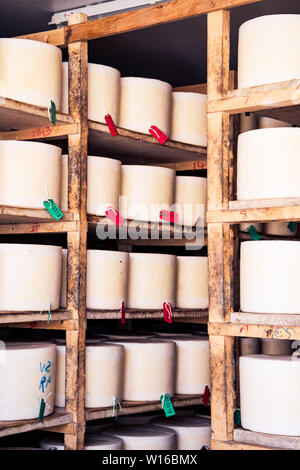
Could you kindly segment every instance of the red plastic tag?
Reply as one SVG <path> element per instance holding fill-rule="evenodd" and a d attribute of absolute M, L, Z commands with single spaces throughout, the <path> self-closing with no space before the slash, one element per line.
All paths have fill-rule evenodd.
<path fill-rule="evenodd" d="M 164 302 L 163 306 L 164 320 L 167 323 L 172 324 L 172 307 L 170 303 L 168 302 Z"/>
<path fill-rule="evenodd" d="M 125 221 L 125 219 L 112 207 L 108 207 L 108 208 L 106 211 L 106 215 L 119 227 L 123 225 Z"/>
<path fill-rule="evenodd" d="M 168 136 L 167 136 L 156 126 L 152 125 L 150 129 L 149 128 L 149 133 L 155 138 L 163 145 L 168 140 Z"/>
<path fill-rule="evenodd" d="M 110 114 L 106 114 L 108 115 L 105 115 L 105 120 L 112 136 L 114 136 L 118 135 L 118 132 L 115 125 L 113 120 Z"/>
<path fill-rule="evenodd" d="M 125 324 L 126 321 L 125 316 L 125 305 L 124 301 L 122 301 L 121 308 L 121 323 L 124 324 Z"/>
<path fill-rule="evenodd" d="M 206 386 L 205 389 L 203 397 L 203 403 L 206 407 L 207 405 L 208 407 L 210 394 L 208 386 Z"/>
<path fill-rule="evenodd" d="M 160 213 L 160 219 L 166 221 L 173 223 L 178 223 L 178 214 L 174 212 L 163 210 Z"/>

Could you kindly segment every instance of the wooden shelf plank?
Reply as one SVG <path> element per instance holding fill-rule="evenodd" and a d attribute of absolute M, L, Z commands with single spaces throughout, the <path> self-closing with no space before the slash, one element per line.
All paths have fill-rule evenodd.
<path fill-rule="evenodd" d="M 300 198 L 285 198 L 263 199 L 255 200 L 233 201 L 229 201 L 229 209 L 232 210 L 257 209 L 262 208 L 287 207 L 292 206 L 300 206 Z"/>
<path fill-rule="evenodd" d="M 36 128 L 24 129 L 13 131 L 0 132 L 0 140 L 48 140 L 55 139 L 58 137 L 65 137 L 65 138 L 69 135 L 78 134 L 78 124 L 63 124 L 54 126 L 49 124 L 49 126 Z"/>
<path fill-rule="evenodd" d="M 56 222 L 44 223 L 46 222 L 35 223 L 19 224 L 21 223 L 11 224 L 7 224 L 1 223 L 1 216 L 0 218 L 0 234 L 21 234 L 44 233 L 64 233 L 76 231 L 78 226 L 78 222 Z"/>
<path fill-rule="evenodd" d="M 207 109 L 209 113 L 222 112 L 233 114 L 237 114 L 254 111 L 261 115 L 288 122 L 300 126 L 300 116 L 299 112 L 300 106 L 300 79 L 288 81 L 243 89 L 237 89 L 229 92 L 221 99 L 209 100 Z"/>
<path fill-rule="evenodd" d="M 33 322 L 33 323 L 48 322 L 48 312 L 42 312 L 44 313 L 36 312 L 12 312 L 0 311 L 0 324 L 9 324 L 13 323 L 15 324 Z M 72 312 L 67 310 L 59 310 L 51 313 L 50 325 L 54 321 L 69 320 L 73 318 Z"/>
<path fill-rule="evenodd" d="M 261 313 L 236 312 L 235 312 L 231 313 L 231 322 L 234 323 L 246 324 L 261 325 L 268 325 L 291 326 L 300 326 L 300 314 L 275 314 L 269 313 L 265 314 Z"/>
<path fill-rule="evenodd" d="M 59 222 L 55 221 L 46 209 L 22 208 L 4 205 L 0 205 L 0 225 L 5 224 L 23 223 L 26 224 L 34 223 L 34 224 L 47 221 L 51 221 L 54 225 L 64 222 L 70 222 L 74 220 L 74 215 L 70 212 L 65 212 L 63 218 Z"/>
<path fill-rule="evenodd" d="M 216 210 L 207 212 L 207 223 L 225 223 L 234 224 L 246 222 L 260 222 L 283 221 L 300 221 L 300 205 L 290 205 L 292 206 L 248 208 L 235 210 Z"/>
<path fill-rule="evenodd" d="M 211 444 L 211 450 L 242 450 L 259 450 L 263 451 L 268 450 L 275 450 L 277 449 L 262 446 L 249 444 L 245 443 L 241 443 L 233 441 L 221 441 L 212 439 Z"/>
<path fill-rule="evenodd" d="M 155 402 L 122 402 L 121 405 L 122 409 L 118 409 L 118 415 L 129 415 L 142 413 L 161 410 L 163 414 L 160 401 Z M 172 399 L 172 403 L 174 408 L 186 407 L 196 405 L 203 405 L 203 395 L 188 395 L 184 396 L 182 395 L 180 396 L 176 396 Z M 108 418 L 113 416 L 113 410 L 111 406 L 110 408 L 90 409 L 86 409 L 86 420 L 89 421 L 93 420 L 100 419 Z"/>
<path fill-rule="evenodd" d="M 7 130 L 26 129 L 48 127 L 52 128 L 53 127 L 49 120 L 48 113 L 48 109 L 44 107 L 40 107 L 16 101 L 11 99 L 0 97 L 0 128 L 2 131 Z M 56 113 L 56 125 L 59 126 L 68 123 L 73 123 L 72 117 L 61 113 Z"/>
<path fill-rule="evenodd" d="M 163 145 L 159 144 L 150 134 L 148 135 L 124 129 L 118 128 L 119 135 L 112 137 L 106 125 L 104 124 L 89 121 L 89 154 L 102 152 L 108 157 L 112 157 L 116 158 L 116 154 L 124 163 L 146 164 L 165 163 L 173 163 L 189 161 L 197 161 L 206 167 L 206 148 L 172 141 L 168 141 Z"/>
<path fill-rule="evenodd" d="M 262 325 L 246 323 L 220 323 L 208 323 L 208 334 L 214 336 L 244 337 L 281 339 L 300 340 L 300 326 L 287 324 L 283 325 L 273 324 L 269 322 Z"/>
<path fill-rule="evenodd" d="M 63 410 L 55 409 L 54 413 L 50 416 L 44 418 L 44 424 L 39 421 L 39 419 L 16 421 L 0 422 L 0 437 L 27 432 L 35 430 L 44 429 L 67 424 L 72 423 L 72 413 L 67 413 Z"/>
<path fill-rule="evenodd" d="M 244 443 L 266 447 L 276 449 L 300 450 L 300 437 L 292 436 L 288 436 L 274 435 L 250 431 L 240 428 L 234 430 L 234 442 Z"/>
<path fill-rule="evenodd" d="M 21 36 L 23 38 L 45 42 L 58 46 L 65 46 L 69 43 L 85 40 L 89 40 L 146 28 L 201 15 L 206 13 L 223 9 L 227 9 L 260 1 L 262 0 L 202 0 L 200 4 L 198 0 L 189 0 L 188 8 L 185 0 L 174 0 L 167 3 L 151 6 L 121 14 L 90 21 L 85 24 L 72 25 L 72 27 L 67 27 Z"/>
<path fill-rule="evenodd" d="M 164 317 L 163 310 L 142 310 L 126 309 L 126 319 L 163 319 Z M 204 319 L 208 318 L 208 310 L 200 310 L 188 309 L 184 310 L 178 309 L 174 309 L 173 312 L 172 317 L 175 322 L 177 318 L 178 319 Z M 121 319 L 121 312 L 118 310 L 113 311 L 103 310 L 95 310 L 87 309 L 87 320 L 106 319 Z"/>

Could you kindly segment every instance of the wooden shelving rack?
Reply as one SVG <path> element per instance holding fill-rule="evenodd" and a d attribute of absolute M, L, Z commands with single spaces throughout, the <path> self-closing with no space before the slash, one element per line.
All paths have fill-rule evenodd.
<path fill-rule="evenodd" d="M 233 390 L 232 373 L 233 337 L 223 331 L 229 316 L 224 313 L 231 296 L 231 287 L 223 281 L 225 272 L 229 274 L 233 232 L 228 222 L 223 224 L 223 209 L 230 215 L 227 190 L 232 184 L 226 173 L 229 167 L 228 154 L 224 151 L 228 141 L 222 140 L 229 134 L 230 122 L 229 113 L 240 112 L 236 106 L 244 104 L 243 97 L 230 96 L 228 92 L 229 70 L 228 60 L 229 50 L 229 9 L 261 0 L 189 0 L 187 8 L 187 0 L 173 0 L 168 3 L 152 6 L 139 10 L 87 22 L 86 16 L 80 13 L 69 17 L 69 26 L 21 37 L 68 48 L 69 58 L 69 115 L 57 114 L 56 127 L 49 124 L 47 109 L 32 106 L 6 99 L 0 100 L 0 139 L 39 140 L 68 138 L 69 168 L 69 208 L 61 222 L 53 222 L 47 211 L 0 206 L 0 234 L 67 233 L 68 262 L 67 309 L 53 313 L 51 323 L 47 322 L 48 316 L 32 313 L 0 312 L 0 324 L 8 327 L 65 330 L 67 350 L 66 359 L 66 410 L 58 410 L 51 416 L 45 419 L 45 427 L 37 420 L 8 423 L 0 423 L 0 436 L 46 428 L 64 434 L 66 449 L 83 449 L 84 444 L 86 421 L 112 416 L 112 409 L 84 410 L 85 381 L 85 342 L 87 318 L 119 318 L 119 312 L 101 312 L 86 311 L 86 259 L 88 230 L 101 221 L 93 216 L 87 216 L 86 204 L 87 194 L 87 162 L 88 146 L 95 151 L 102 150 L 109 156 L 118 154 L 122 161 L 129 163 L 159 164 L 173 168 L 178 171 L 208 169 L 209 222 L 208 229 L 210 285 L 210 300 L 213 424 L 215 449 L 220 442 L 229 441 L 228 447 L 238 445 L 233 442 Z M 105 125 L 87 121 L 87 85 L 88 41 L 196 16 L 208 14 L 209 29 L 208 40 L 209 57 L 208 90 L 209 130 L 208 163 L 206 168 L 206 149 L 170 141 L 164 147 L 160 146 L 160 158 L 156 157 L 158 144 L 152 137 L 120 129 L 118 138 L 111 138 Z M 300 93 L 295 83 L 293 96 L 289 85 L 280 90 L 269 91 L 269 95 L 286 107 L 295 102 L 295 92 L 300 97 Z M 183 322 L 204 323 L 208 320 L 206 311 L 175 311 L 175 320 Z M 119 414 L 131 414 L 160 409 L 160 403 L 124 403 Z M 202 396 L 181 396 L 174 399 L 175 407 L 203 404 Z M 262 106 L 262 95 L 249 93 L 249 102 L 246 110 L 259 110 Z M 162 318 L 162 311 L 150 312 L 128 312 L 129 318 Z M 180 243 L 174 237 L 170 240 L 160 240 L 154 242 L 176 246 Z M 192 91 L 204 91 L 206 84 L 180 88 Z M 291 217 L 289 212 L 284 220 L 300 220 Z M 213 328 L 219 328 L 218 333 L 214 332 Z M 217 216 L 222 220 L 214 221 Z"/>
<path fill-rule="evenodd" d="M 300 99 L 299 80 L 255 87 L 247 89 L 231 90 L 229 83 L 230 28 L 230 10 L 222 10 L 208 14 L 208 152 L 207 156 L 208 178 L 208 210 L 209 284 L 210 293 L 209 324 L 212 384 L 212 449 L 248 450 L 255 449 L 267 450 L 299 448 L 299 437 L 275 436 L 251 432 L 234 426 L 235 396 L 235 372 L 234 337 L 247 337 L 289 339 L 300 339 L 299 315 L 280 315 L 245 313 L 239 312 L 238 285 L 238 247 L 239 241 L 237 224 L 245 222 L 300 221 L 300 200 L 295 198 L 249 201 L 235 201 L 235 159 L 233 127 L 234 123 L 234 115 L 250 111 L 294 124 L 299 124 L 299 109 Z"/>

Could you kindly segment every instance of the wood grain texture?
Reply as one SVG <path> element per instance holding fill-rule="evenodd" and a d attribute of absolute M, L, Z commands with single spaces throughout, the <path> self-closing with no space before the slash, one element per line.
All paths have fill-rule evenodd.
<path fill-rule="evenodd" d="M 257 222 L 286 221 L 300 221 L 300 206 L 282 206 L 280 207 L 250 208 L 235 210 L 215 210 L 207 212 L 207 223 L 222 223 L 237 224 L 245 222 Z"/>
<path fill-rule="evenodd" d="M 90 21 L 86 24 L 69 25 L 66 27 L 54 30 L 22 36 L 20 37 L 45 42 L 59 46 L 65 46 L 69 43 L 105 37 L 159 25 L 188 18 L 223 9 L 227 9 L 261 1 L 259 0 L 196 0 L 175 0 L 164 4 L 151 6 L 121 14 Z"/>
<path fill-rule="evenodd" d="M 140 310 L 126 309 L 126 319 L 163 319 L 164 317 L 163 310 Z M 183 310 L 179 309 L 173 309 L 172 314 L 173 319 L 188 319 L 208 319 L 208 311 L 206 310 L 187 309 Z M 88 309 L 86 315 L 88 320 L 97 319 L 121 319 L 121 312 L 117 310 L 116 311 L 100 310 L 92 310 Z"/>
<path fill-rule="evenodd" d="M 44 127 L 24 129 L 14 131 L 0 132 L 0 140 L 38 140 L 48 140 L 55 139 L 58 137 L 66 137 L 70 135 L 78 133 L 78 124 L 62 124 L 60 125 L 51 125 Z"/>
<path fill-rule="evenodd" d="M 70 423 L 72 422 L 72 414 L 64 411 L 65 410 L 58 410 L 56 409 L 53 414 L 49 416 L 44 418 L 44 424 L 38 419 L 27 420 L 17 421 L 10 421 L 0 422 L 0 437 L 2 437 L 37 430 L 48 428 L 54 426 L 58 426 Z"/>
<path fill-rule="evenodd" d="M 300 450 L 300 437 L 290 436 L 271 435 L 269 434 L 255 432 L 246 430 L 241 428 L 237 428 L 234 432 L 234 442 L 244 443 L 261 446 L 268 447 L 276 449 Z"/>
<path fill-rule="evenodd" d="M 274 449 L 267 447 L 257 445 L 253 445 L 245 443 L 241 443 L 233 441 L 229 441 L 213 440 L 211 442 L 211 450 L 228 450 L 233 451 L 233 450 L 237 451 L 258 450 L 262 451 L 269 450 L 280 450 L 278 449 Z"/>
<path fill-rule="evenodd" d="M 298 340 L 300 339 L 300 331 L 299 320 L 297 320 L 290 322 L 286 319 L 285 323 L 283 326 L 280 321 L 274 324 L 266 321 L 264 325 L 245 323 L 226 323 L 222 322 L 216 323 L 209 323 L 208 330 L 210 335 L 234 337 L 248 337 L 281 339 Z"/>

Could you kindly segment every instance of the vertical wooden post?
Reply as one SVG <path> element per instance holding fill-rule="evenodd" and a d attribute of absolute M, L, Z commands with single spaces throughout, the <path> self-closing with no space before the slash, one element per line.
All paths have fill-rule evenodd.
<path fill-rule="evenodd" d="M 67 295 L 67 309 L 73 310 L 73 316 L 77 321 L 77 330 L 66 332 L 66 410 L 73 413 L 76 435 L 65 435 L 65 448 L 75 450 L 84 448 L 85 430 L 85 347 L 86 325 L 86 270 L 87 248 L 87 232 L 88 228 L 86 204 L 87 200 L 87 157 L 88 135 L 87 98 L 88 50 L 86 41 L 69 44 L 68 48 L 69 54 L 69 109 L 75 123 L 79 123 L 79 133 L 68 137 L 69 149 L 68 183 L 69 199 L 69 211 L 73 212 L 75 219 L 79 221 L 79 231 L 68 233 L 68 272 Z M 69 26 L 87 21 L 86 15 L 80 13 L 69 16 Z"/>
<path fill-rule="evenodd" d="M 234 339 L 229 337 L 210 336 L 211 392 L 212 440 L 226 441 L 232 439 L 234 426 L 233 418 L 234 414 Z M 231 154 L 232 126 L 229 114 L 223 113 L 208 113 L 208 152 L 207 156 L 208 180 L 208 211 L 227 209 L 233 193 L 232 152 Z M 232 283 L 233 229 L 228 224 L 214 223 L 208 223 L 209 291 L 210 300 L 209 313 L 209 322 L 223 322 L 229 320 L 232 296 Z M 228 93 L 230 79 L 229 70 L 230 40 L 230 12 L 223 10 L 208 14 L 208 74 L 207 78 L 208 100 L 221 99 Z"/>

